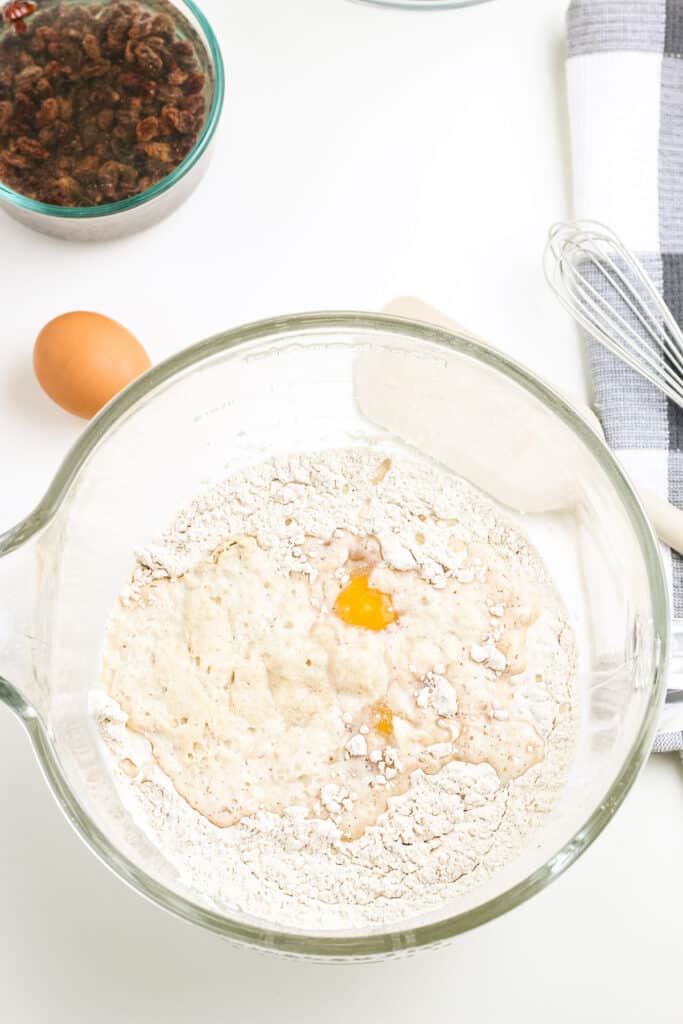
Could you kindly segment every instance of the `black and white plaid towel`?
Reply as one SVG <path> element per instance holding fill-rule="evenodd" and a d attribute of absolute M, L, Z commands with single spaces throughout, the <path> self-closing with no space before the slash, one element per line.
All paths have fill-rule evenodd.
<path fill-rule="evenodd" d="M 612 228 L 641 259 L 679 323 L 683 324 L 683 0 L 572 0 L 568 15 L 568 93 L 572 140 L 575 211 L 576 218 L 598 220 Z M 601 347 L 591 344 L 588 348 L 596 409 L 608 439 L 633 479 L 683 507 L 683 412 Z M 666 551 L 665 563 L 671 582 L 674 636 L 674 666 L 683 652 L 683 558 Z M 655 751 L 683 750 L 683 704 L 666 706 Z M 671 678 L 670 687 L 682 689 L 681 679 Z"/>

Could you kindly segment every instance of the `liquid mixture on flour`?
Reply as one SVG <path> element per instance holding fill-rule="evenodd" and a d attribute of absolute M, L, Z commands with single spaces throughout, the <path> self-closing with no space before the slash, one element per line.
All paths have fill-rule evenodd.
<path fill-rule="evenodd" d="M 247 912 L 281 923 L 324 928 L 393 923 L 451 898 L 488 877 L 521 850 L 566 781 L 576 726 L 573 691 L 574 641 L 565 612 L 539 558 L 521 533 L 481 493 L 429 463 L 370 449 L 347 449 L 277 459 L 229 478 L 186 509 L 157 544 L 137 554 L 137 569 L 111 615 L 100 682 L 107 695 L 95 700 L 95 710 L 118 784 L 133 815 L 175 866 L 194 895 L 223 910 Z"/>

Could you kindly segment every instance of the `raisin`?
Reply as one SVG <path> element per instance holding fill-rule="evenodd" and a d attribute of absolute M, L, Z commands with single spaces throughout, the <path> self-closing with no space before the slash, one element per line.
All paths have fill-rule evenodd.
<path fill-rule="evenodd" d="M 136 44 L 134 50 L 135 60 L 137 64 L 145 73 L 153 75 L 158 74 L 163 70 L 163 59 L 157 52 L 144 42 Z"/>
<path fill-rule="evenodd" d="M 29 64 L 22 69 L 16 76 L 14 82 L 15 88 L 22 90 L 29 88 L 42 77 L 42 70 L 40 66 L 35 64 Z"/>
<path fill-rule="evenodd" d="M 73 101 L 64 97 L 58 97 L 59 113 L 59 117 L 64 121 L 70 121 L 73 116 Z"/>
<path fill-rule="evenodd" d="M 185 87 L 185 92 L 188 94 L 198 94 L 203 92 L 206 81 L 206 75 L 199 73 L 191 73 L 188 77 Z"/>
<path fill-rule="evenodd" d="M 172 40 L 175 34 L 174 24 L 172 18 L 166 14 L 158 14 L 153 20 L 151 26 L 151 30 L 154 35 L 161 36 L 167 41 Z"/>
<path fill-rule="evenodd" d="M 58 140 L 58 135 L 55 124 L 51 124 L 39 130 L 37 138 L 43 147 L 52 147 Z"/>
<path fill-rule="evenodd" d="M 82 158 L 76 165 L 74 169 L 74 175 L 77 175 L 80 180 L 96 180 L 100 166 L 100 159 L 94 154 Z"/>
<path fill-rule="evenodd" d="M 130 39 L 140 39 L 149 35 L 152 31 L 152 17 L 147 13 L 145 13 L 134 21 L 129 30 L 128 34 Z"/>
<path fill-rule="evenodd" d="M 31 165 L 29 159 L 25 156 L 15 151 L 7 151 L 3 153 L 3 161 L 11 167 L 18 169 L 28 169 Z"/>
<path fill-rule="evenodd" d="M 69 175 L 62 175 L 55 180 L 50 192 L 50 196 L 49 201 L 57 205 L 70 206 L 76 205 L 81 194 L 80 186 L 77 180 L 73 177 Z"/>
<path fill-rule="evenodd" d="M 43 100 L 35 118 L 35 122 L 38 127 L 43 127 L 57 120 L 59 116 L 59 104 L 57 99 L 52 97 Z"/>
<path fill-rule="evenodd" d="M 175 43 L 171 49 L 176 62 L 182 69 L 191 71 L 196 69 L 196 60 L 194 48 L 190 42 L 186 40 L 182 40 Z"/>
<path fill-rule="evenodd" d="M 96 36 L 91 33 L 87 33 L 83 38 L 82 43 L 82 47 L 87 57 L 92 61 L 99 62 L 102 56 L 100 44 Z"/>
<path fill-rule="evenodd" d="M 196 120 L 192 113 L 172 106 L 165 106 L 162 111 L 162 115 L 165 122 L 173 129 L 180 134 L 191 134 L 196 128 Z"/>
<path fill-rule="evenodd" d="M 188 73 L 176 66 L 171 71 L 168 77 L 168 83 L 173 86 L 179 86 L 184 84 L 188 78 Z"/>
<path fill-rule="evenodd" d="M 121 164 L 119 170 L 119 188 L 128 195 L 135 194 L 137 190 L 138 180 L 138 173 L 131 165 Z"/>
<path fill-rule="evenodd" d="M 29 42 L 28 48 L 31 53 L 35 55 L 43 53 L 46 50 L 47 44 L 43 39 L 38 36 L 34 35 Z"/>
<path fill-rule="evenodd" d="M 205 111 L 205 102 L 204 97 L 195 94 L 188 96 L 182 101 L 181 106 L 184 111 L 189 111 L 197 116 Z"/>
<path fill-rule="evenodd" d="M 148 80 L 142 84 L 141 89 L 142 98 L 148 102 L 153 101 L 156 97 L 158 93 L 158 82 L 155 80 Z"/>
<path fill-rule="evenodd" d="M 160 130 L 160 124 L 158 118 L 150 116 L 139 122 L 136 127 L 136 131 L 137 137 L 140 142 L 148 142 L 158 137 Z"/>
<path fill-rule="evenodd" d="M 40 143 L 38 139 L 22 136 L 17 139 L 16 143 L 16 147 L 19 152 L 25 156 L 29 157 L 36 160 L 44 160 L 48 158 L 50 154 Z"/>
<path fill-rule="evenodd" d="M 34 36 L 42 41 L 46 47 L 51 42 L 57 40 L 58 34 L 54 28 L 46 25 L 41 25 L 34 31 Z"/>
<path fill-rule="evenodd" d="M 182 100 L 184 95 L 181 89 L 176 86 L 164 83 L 159 83 L 157 94 L 160 101 L 169 104 L 176 104 Z"/>
<path fill-rule="evenodd" d="M 80 72 L 82 79 L 87 80 L 103 77 L 109 73 L 111 66 L 111 62 L 107 59 L 103 59 L 83 65 Z"/>
<path fill-rule="evenodd" d="M 172 157 L 170 144 L 161 142 L 149 142 L 143 144 L 142 148 L 146 154 L 154 160 L 164 164 L 171 163 Z"/>
<path fill-rule="evenodd" d="M 36 82 L 35 91 L 40 96 L 48 96 L 53 94 L 53 87 L 48 78 L 44 75 Z"/>
<path fill-rule="evenodd" d="M 114 122 L 114 111 L 111 109 L 104 109 L 98 112 L 96 120 L 98 126 L 102 131 L 106 131 L 111 127 Z"/>
<path fill-rule="evenodd" d="M 57 61 L 51 60 L 43 68 L 44 77 L 51 82 L 60 75 L 60 66 Z"/>
<path fill-rule="evenodd" d="M 106 161 L 99 169 L 97 173 L 97 179 L 105 195 L 110 199 L 114 198 L 117 194 L 120 174 L 119 170 L 120 164 L 116 161 Z"/>
<path fill-rule="evenodd" d="M 124 45 L 128 36 L 128 32 L 132 22 L 130 18 L 123 16 L 116 19 L 113 23 L 108 26 L 106 38 L 108 46 L 113 50 L 119 50 L 122 45 Z"/>
<path fill-rule="evenodd" d="M 69 126 L 65 121 L 57 121 L 54 125 L 55 140 L 59 143 L 66 143 L 69 139 L 74 137 L 75 132 L 74 128 Z"/>
<path fill-rule="evenodd" d="M 86 151 L 94 147 L 100 135 L 100 131 L 96 119 L 93 118 L 83 122 L 80 126 L 80 136 L 83 147 Z"/>
<path fill-rule="evenodd" d="M 4 131 L 12 115 L 13 109 L 13 104 L 9 101 L 0 101 L 0 132 Z"/>

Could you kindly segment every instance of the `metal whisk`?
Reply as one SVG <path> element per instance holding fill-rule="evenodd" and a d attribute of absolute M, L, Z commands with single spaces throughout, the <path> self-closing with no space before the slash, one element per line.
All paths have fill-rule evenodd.
<path fill-rule="evenodd" d="M 584 221 L 557 225 L 551 229 L 544 259 L 546 278 L 563 305 L 589 334 L 634 370 L 648 380 L 683 409 L 683 333 L 642 264 L 610 229 L 597 222 Z"/>

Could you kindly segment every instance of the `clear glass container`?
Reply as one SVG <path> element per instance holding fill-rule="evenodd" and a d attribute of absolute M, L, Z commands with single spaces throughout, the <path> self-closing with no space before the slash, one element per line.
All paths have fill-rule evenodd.
<path fill-rule="evenodd" d="M 213 91 L 202 130 L 192 150 L 171 173 L 145 191 L 117 202 L 88 207 L 65 207 L 41 202 L 22 195 L 0 181 L 0 209 L 27 226 L 48 235 L 74 241 L 104 241 L 135 233 L 157 223 L 178 208 L 197 187 L 209 164 L 214 136 L 222 113 L 225 93 L 225 71 L 219 43 L 207 19 L 193 0 L 167 0 L 178 9 L 193 28 L 206 51 L 207 65 L 213 77 Z M 102 0 L 65 0 L 76 5 L 96 4 Z M 0 39 L 4 33 L 14 31 L 10 25 L 0 21 Z M 154 11 L 154 0 L 139 0 L 143 5 Z"/>
<path fill-rule="evenodd" d="M 39 506 L 0 538 L 0 698 L 21 718 L 57 801 L 86 843 L 123 880 L 161 906 L 223 936 L 269 950 L 330 960 L 380 957 L 443 942 L 514 908 L 561 874 L 590 845 L 618 808 L 649 753 L 664 692 L 669 616 L 657 544 L 634 493 L 607 447 L 560 396 L 512 361 L 462 335 L 405 320 L 361 314 L 313 314 L 260 323 L 221 334 L 175 356 L 135 382 L 96 417 L 67 456 Z M 579 642 L 578 686 L 581 720 L 579 742 L 569 781 L 557 804 L 524 853 L 485 884 L 437 910 L 388 929 L 313 933 L 279 928 L 272 921 L 208 909 L 189 895 L 175 869 L 132 821 L 117 794 L 88 712 L 88 692 L 97 682 L 102 639 L 108 614 L 132 567 L 132 551 L 155 537 L 189 498 L 230 472 L 278 453 L 372 443 L 380 441 L 438 461 L 490 494 L 522 525 L 543 556 L 566 601 Z"/>

